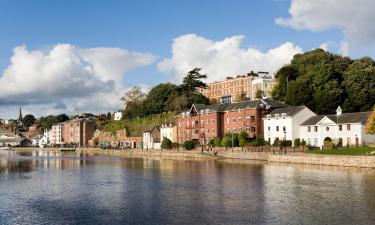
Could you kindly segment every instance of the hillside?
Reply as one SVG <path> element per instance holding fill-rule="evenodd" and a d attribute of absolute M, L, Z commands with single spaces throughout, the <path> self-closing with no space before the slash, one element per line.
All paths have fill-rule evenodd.
<path fill-rule="evenodd" d="M 145 117 L 116 121 L 111 121 L 103 123 L 99 128 L 101 130 L 108 132 L 110 132 L 114 134 L 117 130 L 126 128 L 128 136 L 133 137 L 138 136 L 142 136 L 144 130 L 150 129 L 155 126 L 174 121 L 175 115 L 177 114 L 170 112 L 172 113 L 157 114 Z"/>

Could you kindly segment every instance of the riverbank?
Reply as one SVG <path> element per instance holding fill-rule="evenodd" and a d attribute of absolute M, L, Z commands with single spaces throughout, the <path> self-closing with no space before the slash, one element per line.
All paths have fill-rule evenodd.
<path fill-rule="evenodd" d="M 164 150 L 151 150 L 147 151 L 137 150 L 127 150 L 123 151 L 115 150 L 89 149 L 80 149 L 75 151 L 78 154 L 82 152 L 90 153 L 96 156 L 119 157 L 154 157 L 180 159 L 207 159 L 211 160 L 224 159 L 254 160 L 270 162 L 317 165 L 326 166 L 356 167 L 367 168 L 375 168 L 375 156 L 357 156 L 335 155 L 324 155 L 301 153 L 276 154 L 260 152 L 233 152 L 229 151 L 225 152 L 219 152 L 216 156 L 211 152 L 205 152 L 203 153 L 199 150 L 188 151 Z M 42 149 L 38 148 L 14 148 L 15 151 L 42 151 L 49 152 L 47 151 L 60 152 L 60 150 L 55 148 L 46 148 Z"/>

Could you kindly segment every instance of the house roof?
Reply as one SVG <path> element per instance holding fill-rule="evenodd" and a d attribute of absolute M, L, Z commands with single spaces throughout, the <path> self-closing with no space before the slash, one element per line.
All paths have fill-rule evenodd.
<path fill-rule="evenodd" d="M 331 120 L 337 124 L 352 123 L 358 123 L 365 124 L 367 120 L 371 113 L 372 112 L 358 112 L 354 113 L 344 113 L 340 115 L 333 114 L 329 115 L 323 115 L 315 116 L 311 117 L 301 124 L 301 126 L 311 125 L 315 125 L 316 124 L 322 119 L 325 117 L 329 118 Z"/>
<path fill-rule="evenodd" d="M 289 106 L 285 104 L 268 98 L 264 99 L 250 101 L 247 101 L 235 103 L 227 103 L 211 105 L 199 104 L 195 104 L 191 107 L 194 108 L 199 112 L 200 110 L 204 110 L 208 109 L 209 111 L 218 112 L 233 111 L 241 109 L 254 108 L 263 108 L 267 107 L 274 108 L 286 107 Z"/>
<path fill-rule="evenodd" d="M 290 107 L 278 108 L 274 110 L 269 114 L 272 116 L 274 116 L 276 114 L 281 114 L 285 113 L 288 116 L 292 116 L 296 114 L 306 108 L 308 107 L 304 106 L 292 106 Z"/>

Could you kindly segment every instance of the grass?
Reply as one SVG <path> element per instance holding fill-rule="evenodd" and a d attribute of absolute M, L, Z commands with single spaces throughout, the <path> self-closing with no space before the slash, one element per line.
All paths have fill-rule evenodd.
<path fill-rule="evenodd" d="M 371 155 L 370 153 L 373 151 L 375 151 L 375 148 L 373 147 L 362 147 L 346 148 L 345 147 L 341 148 L 328 150 L 313 150 L 307 151 L 307 153 L 314 154 L 333 155 Z M 375 156 L 375 154 L 372 154 L 372 156 Z"/>

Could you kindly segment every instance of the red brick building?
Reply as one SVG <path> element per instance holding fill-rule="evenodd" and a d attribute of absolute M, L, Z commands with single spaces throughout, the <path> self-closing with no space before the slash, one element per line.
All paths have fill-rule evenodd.
<path fill-rule="evenodd" d="M 79 146 L 80 147 L 87 147 L 89 143 L 89 140 L 93 138 L 95 131 L 95 121 L 91 119 L 87 118 L 83 118 L 79 119 L 75 119 L 68 121 L 64 122 L 63 129 L 63 139 L 65 144 L 75 144 Z"/>
<path fill-rule="evenodd" d="M 247 131 L 250 137 L 254 137 L 259 135 L 263 135 L 263 122 L 262 117 L 270 112 L 272 109 L 286 107 L 286 105 L 282 103 L 269 99 L 262 99 L 258 100 L 235 103 L 231 103 L 211 105 L 194 104 L 191 108 L 190 111 L 181 113 L 176 119 L 177 125 L 177 134 L 178 142 L 182 143 L 187 140 L 194 140 L 198 141 L 202 144 L 206 144 L 215 137 L 223 137 L 225 133 L 238 133 L 244 130 Z"/>

